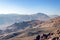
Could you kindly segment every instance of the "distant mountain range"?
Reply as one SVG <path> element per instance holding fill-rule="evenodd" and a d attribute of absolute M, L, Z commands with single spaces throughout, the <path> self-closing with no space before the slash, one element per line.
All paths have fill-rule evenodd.
<path fill-rule="evenodd" d="M 58 15 L 49 15 L 50 18 L 54 18 L 60 16 Z"/>
<path fill-rule="evenodd" d="M 43 13 L 39 13 L 35 14 L 29 15 L 24 15 L 12 14 L 0 14 L 0 27 L 1 25 L 0 29 L 1 27 L 5 28 L 5 26 L 8 26 L 12 24 L 25 21 L 38 20 L 42 21 L 46 20 L 50 18 L 49 16 Z"/>

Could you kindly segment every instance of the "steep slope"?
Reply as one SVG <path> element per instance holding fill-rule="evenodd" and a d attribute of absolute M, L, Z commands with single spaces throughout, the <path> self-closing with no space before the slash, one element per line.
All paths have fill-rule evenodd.
<path fill-rule="evenodd" d="M 44 23 L 39 26 L 43 27 L 59 27 L 60 25 L 60 15 L 59 17 L 53 18 L 44 22 Z"/>
<path fill-rule="evenodd" d="M 43 22 L 45 23 L 40 24 L 42 25 L 38 24 L 39 25 L 41 25 L 35 28 L 29 28 L 22 31 L 17 31 L 23 34 L 19 34 L 15 36 L 10 38 L 10 37 L 6 35 L 6 36 L 3 38 L 8 37 L 9 40 L 31 40 L 35 39 L 35 38 L 39 33 L 41 35 L 47 33 L 47 34 L 50 33 L 54 33 L 54 35 L 57 35 L 55 34 L 60 35 L 55 32 L 57 29 L 60 30 L 59 27 L 60 29 L 60 17 L 56 17 L 56 18 L 51 19 L 47 21 Z M 53 38 L 57 36 L 52 36 Z M 52 24 L 53 24 L 53 25 L 52 26 Z M 46 26 L 47 26 L 47 27 L 46 28 Z M 17 33 L 17 32 L 16 31 L 16 33 Z M 13 33 L 12 32 L 12 34 L 13 34 Z M 11 36 L 11 35 L 10 34 L 10 36 Z"/>
<path fill-rule="evenodd" d="M 12 24 L 12 25 L 7 27 L 5 31 L 5 33 L 9 32 L 7 33 L 11 32 L 15 32 L 15 31 L 27 28 L 34 28 L 32 27 L 39 25 L 37 24 L 42 24 L 44 22 L 42 21 L 37 20 L 33 20 L 31 21 L 27 21 L 16 23 Z"/>
<path fill-rule="evenodd" d="M 36 28 L 28 29 L 26 29 L 30 31 L 27 31 L 27 33 L 25 29 L 25 32 L 15 37 L 8 40 L 34 40 L 37 35 L 40 34 L 40 35 L 43 34 L 48 33 L 46 34 L 51 33 L 55 33 L 52 35 L 57 35 L 55 34 L 60 35 L 55 32 L 57 29 L 60 29 L 60 17 L 56 17 L 56 18 L 51 19 L 47 21 L 44 22 L 46 23 L 43 23 L 40 27 Z M 51 35 L 53 38 L 57 36 L 53 36 Z M 48 26 L 48 24 L 49 24 L 49 25 Z M 53 25 L 52 26 L 52 24 L 53 24 Z M 42 26 L 43 26 L 43 27 L 42 28 Z M 47 26 L 47 27 L 46 28 L 46 26 Z M 22 36 L 21 37 L 21 35 L 22 35 Z"/>

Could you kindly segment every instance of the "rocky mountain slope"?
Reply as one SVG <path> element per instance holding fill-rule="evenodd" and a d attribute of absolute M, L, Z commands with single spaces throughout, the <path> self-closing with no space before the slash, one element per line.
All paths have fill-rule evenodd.
<path fill-rule="evenodd" d="M 39 25 L 37 24 L 42 24 L 44 22 L 42 21 L 37 20 L 33 20 L 31 21 L 27 21 L 16 23 L 12 24 L 12 25 L 7 27 L 6 30 L 4 30 L 5 33 L 9 32 L 7 33 L 14 32 L 15 32 L 22 29 L 29 28 L 34 28 L 32 27 Z"/>
<path fill-rule="evenodd" d="M 41 24 L 41 27 L 59 27 L 60 25 L 60 15 L 59 17 L 53 18 L 44 22 L 45 23 Z"/>
<path fill-rule="evenodd" d="M 60 30 L 60 17 L 58 17 L 48 20 L 44 22 L 42 24 L 39 24 L 37 25 L 38 27 L 35 27 L 35 28 L 28 28 L 20 31 L 20 30 L 16 32 L 10 33 L 6 35 L 0 39 L 6 39 L 6 40 L 34 40 L 38 34 L 42 36 L 45 37 L 45 36 L 43 36 L 43 34 L 48 35 L 49 34 L 50 36 L 48 36 L 48 38 L 44 38 L 44 40 L 51 40 L 55 38 L 58 36 L 58 38 L 60 38 L 60 36 L 57 35 L 60 35 L 60 34 L 57 34 L 60 33 L 60 31 L 59 32 L 57 32 L 58 30 Z M 53 33 L 53 35 L 50 35 L 49 33 Z M 56 30 L 57 30 L 57 31 Z"/>

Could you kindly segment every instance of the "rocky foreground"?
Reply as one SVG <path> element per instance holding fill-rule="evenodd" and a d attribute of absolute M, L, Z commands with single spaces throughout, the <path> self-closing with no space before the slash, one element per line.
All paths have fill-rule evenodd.
<path fill-rule="evenodd" d="M 33 40 L 60 40 L 60 30 L 58 29 L 53 32 L 40 35 L 36 36 L 36 39 Z"/>

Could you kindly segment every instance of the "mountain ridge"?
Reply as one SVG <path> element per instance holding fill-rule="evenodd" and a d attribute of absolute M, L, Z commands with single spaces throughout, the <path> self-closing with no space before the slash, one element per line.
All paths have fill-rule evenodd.
<path fill-rule="evenodd" d="M 16 22 L 31 21 L 31 20 L 40 20 L 41 21 L 41 20 L 46 20 L 49 19 L 50 17 L 47 15 L 43 13 L 37 13 L 37 14 L 33 14 L 33 15 L 18 15 L 18 14 L 0 14 L 0 24 L 2 26 L 3 24 L 4 26 L 6 25 L 7 26 L 14 24 L 14 23 L 16 23 Z M 6 24 L 4 25 L 4 24 Z M 38 16 L 39 15 L 39 16 Z M 3 29 L 3 28 L 2 28 Z"/>

